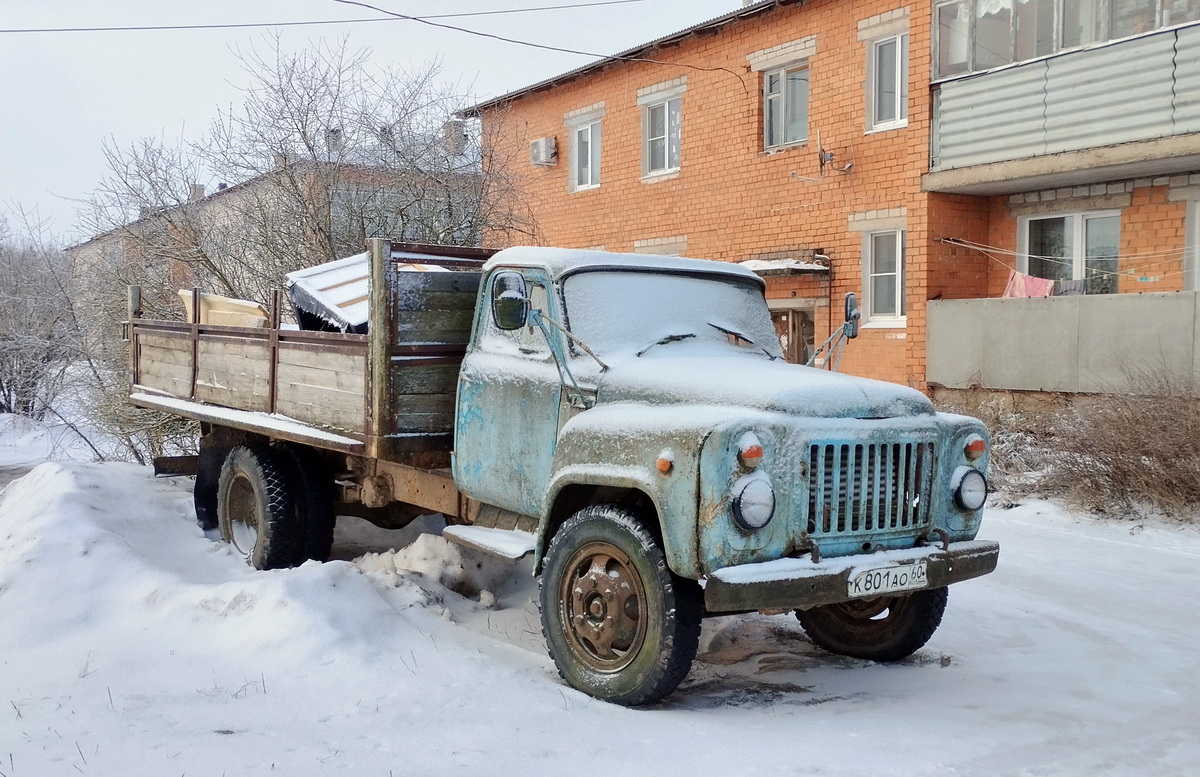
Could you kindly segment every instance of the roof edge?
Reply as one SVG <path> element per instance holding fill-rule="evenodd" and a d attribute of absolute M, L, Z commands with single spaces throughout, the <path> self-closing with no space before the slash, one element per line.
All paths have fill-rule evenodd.
<path fill-rule="evenodd" d="M 673 44 L 702 31 L 720 27 L 735 21 L 756 16 L 782 6 L 802 3 L 806 0 L 763 0 L 713 19 L 696 24 L 681 31 L 651 41 L 619 53 L 596 60 L 580 67 L 493 98 L 459 111 L 456 115 L 466 118 L 477 118 L 485 111 L 509 103 L 533 93 L 582 77 L 592 72 L 639 57 L 649 51 Z"/>

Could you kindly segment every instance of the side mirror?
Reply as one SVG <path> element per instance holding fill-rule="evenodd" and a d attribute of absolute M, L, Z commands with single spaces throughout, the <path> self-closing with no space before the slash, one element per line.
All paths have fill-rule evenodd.
<path fill-rule="evenodd" d="M 524 277 L 519 272 L 505 271 L 496 275 L 492 287 L 492 314 L 494 322 L 499 329 L 509 331 L 519 329 L 526 324 L 530 306 Z"/>
<path fill-rule="evenodd" d="M 853 339 L 858 336 L 859 325 L 861 318 L 861 313 L 856 295 L 852 292 L 845 295 L 845 321 L 844 330 L 847 338 Z"/>

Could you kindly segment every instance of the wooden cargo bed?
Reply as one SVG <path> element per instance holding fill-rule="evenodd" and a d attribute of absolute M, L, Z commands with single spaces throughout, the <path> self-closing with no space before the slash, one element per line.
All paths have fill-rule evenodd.
<path fill-rule="evenodd" d="M 493 252 L 477 249 L 419 246 L 369 240 L 369 326 L 367 335 L 281 329 L 279 295 L 275 294 L 267 328 L 234 327 L 200 323 L 198 304 L 194 304 L 192 322 L 142 320 L 131 310 L 130 334 L 132 403 L 204 421 L 325 448 L 403 463 L 418 461 L 425 467 L 447 458 L 453 441 L 454 405 L 458 370 L 469 339 L 482 262 Z M 414 253 L 428 257 L 421 261 L 446 267 L 447 272 L 403 272 L 397 266 L 411 261 Z"/>

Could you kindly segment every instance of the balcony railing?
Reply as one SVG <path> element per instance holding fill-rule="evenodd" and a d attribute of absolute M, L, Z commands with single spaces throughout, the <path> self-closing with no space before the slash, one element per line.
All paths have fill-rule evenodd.
<path fill-rule="evenodd" d="M 1062 297 L 949 300 L 928 302 L 927 381 L 952 388 L 980 387 L 1002 389 L 1117 393 L 1137 391 L 1151 380 L 1166 377 L 1189 380 L 1200 376 L 1200 292 L 1092 295 Z"/>

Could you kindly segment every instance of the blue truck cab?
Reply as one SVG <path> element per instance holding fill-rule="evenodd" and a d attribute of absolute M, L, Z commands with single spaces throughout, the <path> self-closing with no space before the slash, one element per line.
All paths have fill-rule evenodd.
<path fill-rule="evenodd" d="M 701 618 L 707 614 L 753 611 L 794 612 L 814 642 L 835 653 L 882 661 L 899 660 L 923 646 L 941 621 L 948 585 L 993 571 L 999 544 L 976 540 L 987 492 L 987 429 L 976 419 L 936 412 L 927 396 L 913 389 L 785 362 L 768 312 L 762 279 L 733 264 L 681 258 L 525 247 L 499 251 L 484 265 L 471 339 L 459 373 L 452 468 L 459 491 L 498 512 L 525 517 L 535 529 L 535 569 L 540 573 L 543 628 L 551 654 L 565 680 L 592 695 L 629 705 L 659 700 L 684 678 L 696 651 Z"/>

